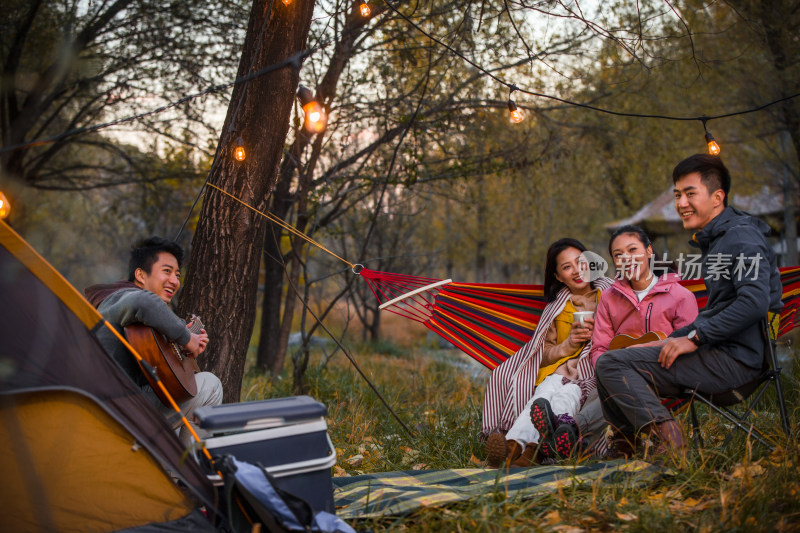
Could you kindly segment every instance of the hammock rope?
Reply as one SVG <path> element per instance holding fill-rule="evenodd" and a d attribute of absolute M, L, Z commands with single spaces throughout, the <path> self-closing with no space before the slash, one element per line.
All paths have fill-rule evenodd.
<path fill-rule="evenodd" d="M 349 262 L 328 249 L 326 247 L 279 218 L 255 208 L 232 194 L 209 182 L 208 186 L 219 191 L 256 213 L 276 224 L 282 227 L 291 233 L 326 252 L 332 256 L 350 266 L 354 272 L 359 265 Z"/>

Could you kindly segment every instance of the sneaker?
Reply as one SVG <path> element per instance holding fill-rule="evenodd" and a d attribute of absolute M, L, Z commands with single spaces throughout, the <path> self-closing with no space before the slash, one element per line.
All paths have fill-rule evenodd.
<path fill-rule="evenodd" d="M 536 429 L 540 436 L 540 442 L 549 444 L 550 449 L 554 449 L 553 436 L 558 422 L 547 399 L 542 398 L 538 398 L 532 403 L 530 414 L 532 424 Z"/>
<path fill-rule="evenodd" d="M 555 452 L 561 458 L 566 458 L 570 457 L 577 447 L 579 439 L 577 426 L 573 423 L 562 423 L 557 428 L 554 436 Z"/>

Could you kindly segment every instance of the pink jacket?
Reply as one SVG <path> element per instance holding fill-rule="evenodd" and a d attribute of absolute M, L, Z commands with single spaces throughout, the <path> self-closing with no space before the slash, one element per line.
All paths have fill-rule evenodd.
<path fill-rule="evenodd" d="M 638 301 L 628 281 L 617 279 L 610 289 L 603 293 L 596 311 L 594 328 L 592 338 L 591 360 L 594 365 L 598 358 L 607 351 L 611 341 L 617 334 L 625 334 L 636 337 L 640 336 L 649 331 L 659 331 L 668 335 L 673 331 L 693 322 L 698 314 L 697 301 L 693 293 L 679 284 L 680 277 L 676 274 L 670 273 L 660 277 L 657 283 L 641 302 Z"/>

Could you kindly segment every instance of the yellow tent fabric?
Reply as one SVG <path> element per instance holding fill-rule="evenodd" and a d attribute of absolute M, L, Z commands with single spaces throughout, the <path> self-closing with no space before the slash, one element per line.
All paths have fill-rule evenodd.
<path fill-rule="evenodd" d="M 194 505 L 165 474 L 149 452 L 137 444 L 130 434 L 90 398 L 77 391 L 54 391 L 3 395 L 0 410 L 0 472 L 4 473 L 0 487 L 0 523 L 5 531 L 107 531 L 178 519 L 192 511 Z"/>

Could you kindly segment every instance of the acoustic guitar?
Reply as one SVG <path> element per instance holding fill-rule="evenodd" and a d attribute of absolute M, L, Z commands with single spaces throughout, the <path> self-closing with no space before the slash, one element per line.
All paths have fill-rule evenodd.
<path fill-rule="evenodd" d="M 124 328 L 127 340 L 148 363 L 155 368 L 159 378 L 172 398 L 178 403 L 185 401 L 197 394 L 197 386 L 194 374 L 200 370 L 193 358 L 176 343 L 168 341 L 166 337 L 153 328 L 142 324 L 133 324 Z M 145 372 L 146 377 L 152 388 L 162 403 L 167 406 L 171 405 L 154 378 L 149 373 Z M 204 327 L 199 317 L 192 315 L 187 324 L 189 331 L 198 335 Z"/>
<path fill-rule="evenodd" d="M 660 331 L 652 332 L 652 331 L 638 337 L 630 336 L 632 335 L 620 334 L 615 336 L 611 341 L 609 345 L 609 350 L 621 349 L 640 344 L 663 340 L 667 339 L 667 335 Z"/>

